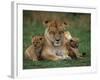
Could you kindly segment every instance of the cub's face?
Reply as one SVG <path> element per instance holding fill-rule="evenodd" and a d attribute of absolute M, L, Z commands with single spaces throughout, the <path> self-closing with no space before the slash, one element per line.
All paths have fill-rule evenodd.
<path fill-rule="evenodd" d="M 71 47 L 76 48 L 78 48 L 79 44 L 79 40 L 76 38 L 72 38 L 70 41 L 70 43 Z"/>
<path fill-rule="evenodd" d="M 45 33 L 45 35 L 52 44 L 54 46 L 61 46 L 63 44 L 64 40 L 64 27 L 65 23 L 59 21 L 53 20 L 55 21 L 45 22 L 45 23 L 47 27 Z"/>
<path fill-rule="evenodd" d="M 44 37 L 42 36 L 36 36 L 32 37 L 32 43 L 34 47 L 35 48 L 41 48 L 43 45 L 44 41 Z"/>

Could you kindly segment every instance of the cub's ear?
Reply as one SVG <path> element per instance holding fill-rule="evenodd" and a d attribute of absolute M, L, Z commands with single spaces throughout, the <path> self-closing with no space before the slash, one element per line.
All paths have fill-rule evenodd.
<path fill-rule="evenodd" d="M 32 39 L 34 36 L 35 35 L 32 35 Z"/>
<path fill-rule="evenodd" d="M 78 38 L 75 39 L 77 40 L 75 41 L 80 42 L 80 39 Z"/>
<path fill-rule="evenodd" d="M 80 39 L 76 37 L 73 37 L 72 39 L 73 41 L 80 42 Z"/>
<path fill-rule="evenodd" d="M 33 41 L 33 39 L 35 36 L 33 34 L 31 38 Z"/>

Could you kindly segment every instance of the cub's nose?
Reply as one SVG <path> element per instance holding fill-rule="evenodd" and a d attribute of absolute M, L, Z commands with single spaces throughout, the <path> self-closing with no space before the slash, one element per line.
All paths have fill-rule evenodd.
<path fill-rule="evenodd" d="M 34 43 L 34 47 L 37 47 L 36 43 L 35 45 Z"/>

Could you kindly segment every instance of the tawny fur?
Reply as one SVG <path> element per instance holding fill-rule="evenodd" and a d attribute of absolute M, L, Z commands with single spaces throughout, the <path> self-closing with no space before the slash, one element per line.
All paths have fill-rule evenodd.
<path fill-rule="evenodd" d="M 26 49 L 25 53 L 25 57 L 31 60 L 36 61 L 41 59 L 41 54 L 44 42 L 44 36 L 35 36 L 33 37 L 32 38 L 32 45 L 31 45 Z"/>
<path fill-rule="evenodd" d="M 45 38 L 45 42 L 42 53 L 42 57 L 47 60 L 52 60 L 53 61 L 65 59 L 71 59 L 68 55 L 68 49 L 67 51 L 64 39 L 64 31 L 66 24 L 65 22 L 62 22 L 58 20 L 53 20 L 51 21 L 45 21 L 44 24 L 48 27 L 46 27 L 44 36 Z M 57 55 L 60 54 L 62 55 Z"/>

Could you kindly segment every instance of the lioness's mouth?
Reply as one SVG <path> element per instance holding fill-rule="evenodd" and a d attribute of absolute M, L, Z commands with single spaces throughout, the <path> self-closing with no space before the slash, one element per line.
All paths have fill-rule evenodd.
<path fill-rule="evenodd" d="M 57 41 L 55 41 L 54 44 L 54 46 L 61 46 L 61 42 Z"/>

